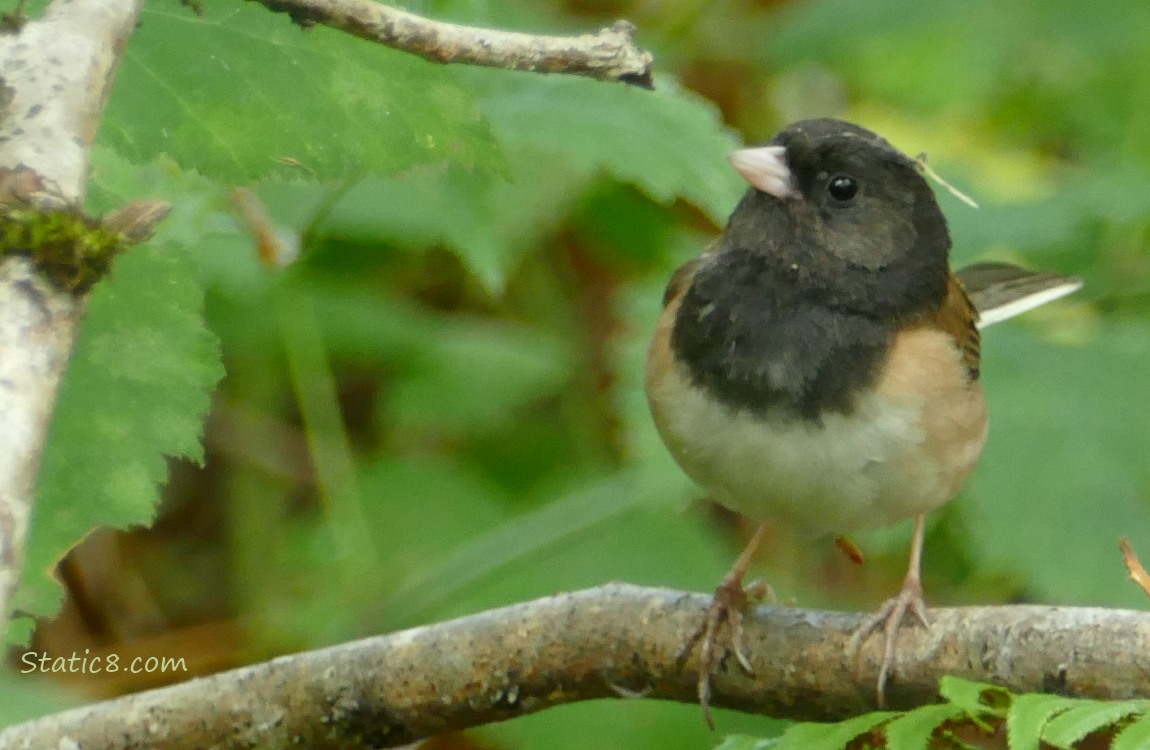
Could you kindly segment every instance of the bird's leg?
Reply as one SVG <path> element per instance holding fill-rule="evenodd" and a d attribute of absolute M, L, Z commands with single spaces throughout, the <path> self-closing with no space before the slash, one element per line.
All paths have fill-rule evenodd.
<path fill-rule="evenodd" d="M 769 590 L 761 581 L 757 581 L 744 588 L 742 582 L 753 559 L 765 539 L 768 526 L 761 524 L 756 530 L 744 550 L 718 586 L 703 622 L 684 645 L 679 657 L 683 660 L 697 641 L 700 645 L 699 660 L 699 674 L 697 686 L 698 697 L 708 726 L 713 729 L 714 725 L 709 706 L 711 694 L 710 677 L 715 661 L 715 647 L 721 631 L 726 627 L 730 646 L 742 668 L 749 673 L 753 671 L 751 664 L 745 653 L 742 624 L 745 611 L 750 603 L 761 600 Z"/>
<path fill-rule="evenodd" d="M 864 641 L 873 633 L 881 627 L 886 635 L 882 662 L 877 681 L 877 701 L 881 708 L 885 702 L 885 688 L 887 680 L 893 670 L 898 632 L 908 614 L 912 613 L 925 628 L 930 626 L 924 599 L 920 573 L 925 530 L 925 514 L 919 514 L 915 521 L 908 571 L 899 593 L 884 603 L 878 612 L 868 618 L 852 637 L 848 650 L 852 654 L 856 654 Z"/>

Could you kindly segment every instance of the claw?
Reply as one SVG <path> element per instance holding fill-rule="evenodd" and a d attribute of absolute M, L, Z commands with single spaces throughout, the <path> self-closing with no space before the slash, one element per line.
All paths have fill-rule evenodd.
<path fill-rule="evenodd" d="M 745 611 L 751 601 L 741 583 L 728 577 L 716 589 L 713 600 L 699 629 L 694 633 L 680 653 L 680 659 L 684 658 L 694 644 L 699 642 L 699 670 L 697 686 L 697 694 L 708 727 L 715 729 L 710 709 L 711 688 L 710 679 L 716 660 L 716 646 L 725 627 L 730 648 L 742 668 L 748 673 L 754 672 L 746 652 L 742 625 Z"/>
<path fill-rule="evenodd" d="M 889 677 L 893 673 L 897 647 L 897 635 L 908 614 L 913 614 L 924 627 L 929 628 L 930 622 L 925 605 L 920 575 L 922 544 L 925 531 L 925 516 L 919 516 L 916 520 L 909 569 L 901 589 L 896 596 L 886 601 L 879 610 L 865 621 L 852 636 L 848 646 L 848 653 L 852 658 L 857 655 L 863 643 L 881 627 L 884 632 L 884 644 L 883 657 L 877 681 L 877 703 L 880 708 L 885 705 L 885 688 Z"/>
<path fill-rule="evenodd" d="M 716 645 L 725 627 L 728 635 L 727 640 L 740 666 L 749 674 L 753 673 L 753 667 L 746 653 L 743 629 L 743 619 L 749 606 L 772 593 L 768 585 L 756 580 L 744 589 L 742 580 L 753 556 L 765 537 L 766 527 L 759 526 L 749 544 L 731 570 L 716 589 L 713 599 L 700 626 L 685 643 L 676 658 L 677 663 L 682 664 L 695 644 L 699 643 L 699 672 L 697 684 L 697 694 L 707 726 L 714 730 L 714 723 L 710 708 L 711 689 L 710 678 L 716 659 Z"/>
<path fill-rule="evenodd" d="M 847 652 L 853 656 L 857 654 L 864 642 L 881 627 L 884 633 L 884 644 L 883 657 L 877 681 L 877 701 L 880 708 L 885 705 L 885 688 L 889 677 L 894 670 L 897 646 L 897 636 L 908 615 L 912 613 L 923 626 L 929 628 L 930 622 L 926 613 L 921 586 L 915 581 L 908 580 L 899 594 L 885 602 L 881 608 L 864 622 L 852 637 Z"/>

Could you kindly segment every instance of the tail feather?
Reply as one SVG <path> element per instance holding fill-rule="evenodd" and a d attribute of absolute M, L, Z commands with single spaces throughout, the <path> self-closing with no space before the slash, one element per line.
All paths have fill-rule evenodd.
<path fill-rule="evenodd" d="M 956 272 L 980 316 L 979 327 L 983 328 L 1018 315 L 1077 291 L 1084 283 L 1078 276 L 1069 276 L 1050 271 L 1034 271 L 1010 264 L 995 262 L 973 264 Z"/>

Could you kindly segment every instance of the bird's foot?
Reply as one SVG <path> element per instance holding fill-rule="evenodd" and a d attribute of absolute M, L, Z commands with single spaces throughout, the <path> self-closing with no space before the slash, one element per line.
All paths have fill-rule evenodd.
<path fill-rule="evenodd" d="M 765 599 L 774 597 L 769 585 L 758 579 L 745 587 L 741 584 L 741 576 L 728 575 L 716 588 L 713 599 L 700 626 L 685 643 L 678 657 L 680 663 L 684 661 L 695 644 L 699 643 L 699 672 L 697 686 L 697 694 L 707 725 L 714 730 L 714 725 L 709 705 L 711 696 L 711 674 L 717 660 L 717 646 L 724 632 L 730 649 L 743 669 L 749 674 L 754 672 L 746 652 L 743 630 L 743 620 L 749 608 Z"/>
<path fill-rule="evenodd" d="M 921 583 L 917 575 L 907 577 L 899 593 L 894 597 L 886 601 L 878 611 L 867 619 L 852 636 L 848 649 L 848 654 L 856 655 L 864 642 L 875 632 L 881 628 L 885 636 L 883 657 L 877 681 L 877 700 L 880 708 L 885 704 L 885 689 L 888 678 L 893 671 L 896 652 L 897 635 L 908 616 L 912 614 L 924 627 L 930 628 Z"/>

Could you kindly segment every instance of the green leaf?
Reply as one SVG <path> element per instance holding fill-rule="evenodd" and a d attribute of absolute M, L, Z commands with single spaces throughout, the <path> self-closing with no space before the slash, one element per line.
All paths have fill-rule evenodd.
<path fill-rule="evenodd" d="M 1010 750 L 1039 750 L 1041 737 L 1047 724 L 1053 717 L 1078 705 L 1079 701 L 1058 696 L 1039 694 L 1016 695 L 1007 718 L 1008 741 Z"/>
<path fill-rule="evenodd" d="M 989 713 L 1001 717 L 1005 717 L 1013 697 L 1009 691 L 999 686 L 971 681 L 954 676 L 946 675 L 940 679 L 939 694 L 950 703 L 963 709 L 967 714 L 976 719 L 981 715 Z"/>
<path fill-rule="evenodd" d="M 960 707 L 949 704 L 935 704 L 922 707 L 908 712 L 890 721 L 884 728 L 888 747 L 892 750 L 926 750 L 936 730 L 946 722 L 964 715 L 964 710 Z"/>
<path fill-rule="evenodd" d="M 157 246 L 171 244 L 195 249 L 186 256 L 193 263 L 198 280 L 206 287 L 236 298 L 249 299 L 262 293 L 271 277 L 260 263 L 250 235 L 238 225 L 234 213 L 234 202 L 228 198 L 228 188 L 195 172 L 182 170 L 167 156 L 146 164 L 133 163 L 109 147 L 98 146 L 93 149 L 92 176 L 85 211 L 93 215 L 100 215 L 116 209 L 131 201 L 143 199 L 163 199 L 172 205 L 171 213 L 157 228 L 153 242 Z"/>
<path fill-rule="evenodd" d="M 1068 749 L 1090 734 L 1112 725 L 1136 713 L 1145 713 L 1150 702 L 1140 700 L 1111 702 L 1093 701 L 1083 701 L 1050 720 L 1042 731 L 1042 740 L 1053 745 Z"/>
<path fill-rule="evenodd" d="M 176 3 L 148 4 L 126 54 L 98 139 L 136 161 L 147 161 L 167 152 L 180 166 L 231 182 L 246 181 L 268 175 L 302 178 L 332 178 L 354 173 L 395 174 L 417 165 L 453 163 L 483 170 L 503 170 L 500 152 L 470 93 L 456 82 L 451 71 L 407 54 L 349 38 L 346 34 L 319 26 L 305 33 L 285 15 L 272 13 L 256 3 L 208 3 L 201 18 Z"/>
<path fill-rule="evenodd" d="M 193 280 L 189 260 L 173 250 L 142 245 L 117 260 L 111 275 L 96 287 L 69 366 L 61 386 L 43 458 L 23 580 L 14 606 L 33 617 L 54 613 L 61 593 L 51 574 L 56 561 L 90 531 L 99 526 L 123 528 L 152 521 L 159 498 L 158 485 L 166 480 L 168 457 L 201 461 L 203 456 L 199 438 L 213 388 L 222 375 L 218 343 L 202 322 L 202 292 Z"/>
<path fill-rule="evenodd" d="M 367 179 L 348 192 L 324 225 L 341 234 L 422 247 L 444 244 L 456 252 L 490 291 L 499 292 L 523 256 L 551 238 L 580 206 L 580 199 L 605 176 L 636 186 L 647 198 L 666 203 L 682 198 L 704 209 L 716 223 L 722 223 L 746 187 L 729 166 L 725 156 L 738 142 L 723 128 L 712 105 L 678 88 L 672 80 L 660 80 L 657 93 L 574 78 L 526 76 L 496 70 L 460 70 L 461 77 L 471 85 L 506 153 L 511 180 L 495 180 L 458 169 L 413 171 L 392 179 Z"/>
<path fill-rule="evenodd" d="M 472 273 L 492 292 L 499 293 L 522 257 L 552 237 L 591 185 L 594 178 L 559 155 L 509 147 L 507 157 L 511 180 L 494 179 L 458 168 L 413 170 L 397 178 L 367 178 L 350 190 L 334 209 L 324 227 L 342 237 L 361 239 L 366 243 L 390 242 L 412 250 L 445 245 L 458 254 Z"/>
<path fill-rule="evenodd" d="M 564 166 L 584 173 L 602 170 L 624 182 L 633 184 L 657 201 L 668 202 L 681 197 L 705 210 L 715 222 L 722 222 L 747 187 L 724 158 L 739 143 L 722 125 L 717 110 L 712 104 L 678 86 L 673 79 L 659 78 L 655 92 L 624 86 L 614 86 L 572 77 L 531 77 L 484 70 L 462 70 L 463 79 L 471 83 L 484 110 L 501 141 L 511 147 L 532 149 L 542 161 L 551 153 L 564 159 L 550 170 L 557 175 Z"/>
<path fill-rule="evenodd" d="M 1142 750 L 1150 745 L 1150 714 L 1144 714 L 1122 730 L 1114 740 L 1109 750 Z"/>
<path fill-rule="evenodd" d="M 864 714 L 838 723 L 800 723 L 791 727 L 773 744 L 769 746 L 774 750 L 840 750 L 856 738 L 891 720 L 897 713 L 880 711 Z"/>

